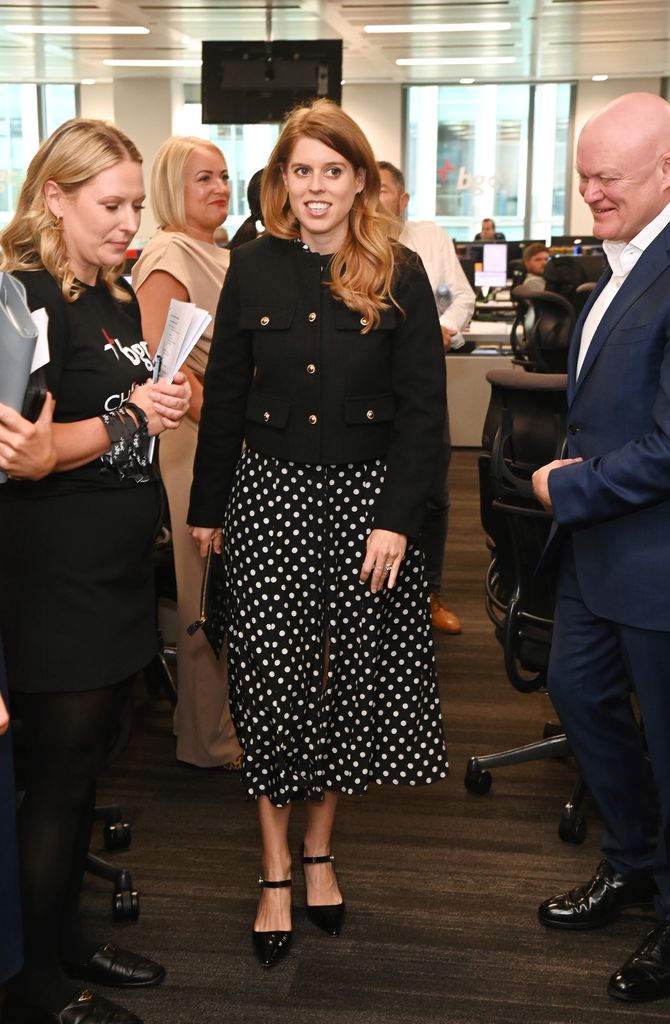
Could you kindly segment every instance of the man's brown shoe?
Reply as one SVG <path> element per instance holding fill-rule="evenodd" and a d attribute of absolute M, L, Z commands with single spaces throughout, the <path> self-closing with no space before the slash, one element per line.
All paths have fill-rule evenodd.
<path fill-rule="evenodd" d="M 442 604 L 438 594 L 430 593 L 430 602 L 432 625 L 435 629 L 448 634 L 461 634 L 461 623 L 457 616 Z"/>

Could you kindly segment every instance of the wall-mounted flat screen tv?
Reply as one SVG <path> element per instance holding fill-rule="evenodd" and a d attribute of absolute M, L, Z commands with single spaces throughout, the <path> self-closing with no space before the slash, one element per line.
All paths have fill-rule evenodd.
<path fill-rule="evenodd" d="M 341 104 L 342 56 L 342 40 L 311 40 L 305 41 L 244 42 L 234 41 L 205 41 L 202 45 L 202 123 L 279 123 L 293 106 L 316 97 L 327 97 Z"/>

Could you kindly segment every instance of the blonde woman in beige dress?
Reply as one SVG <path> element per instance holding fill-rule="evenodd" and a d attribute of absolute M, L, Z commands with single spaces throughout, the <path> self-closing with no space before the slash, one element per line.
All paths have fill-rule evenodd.
<path fill-rule="evenodd" d="M 153 355 L 158 347 L 171 298 L 190 301 L 214 315 L 229 261 L 229 252 L 215 245 L 214 233 L 227 217 L 230 194 L 226 161 L 216 146 L 196 137 L 170 137 L 156 154 L 151 177 L 151 202 L 160 227 L 145 248 L 131 275 L 141 310 L 144 336 Z M 212 321 L 183 367 L 192 387 L 191 406 L 181 425 L 160 447 L 160 465 L 168 497 L 172 525 L 178 597 L 178 700 L 175 718 L 178 759 L 200 767 L 239 768 L 241 753 L 229 711 L 226 656 L 216 659 L 202 631 L 188 637 L 187 626 L 198 617 L 203 568 L 201 559 L 187 533 L 186 516 L 202 399 L 202 381 L 210 349 Z"/>

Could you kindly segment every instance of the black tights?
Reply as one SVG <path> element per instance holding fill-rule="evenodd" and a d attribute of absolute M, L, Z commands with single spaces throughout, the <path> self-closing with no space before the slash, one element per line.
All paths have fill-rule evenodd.
<path fill-rule="evenodd" d="M 88 960 L 97 945 L 86 941 L 80 932 L 79 901 L 92 827 L 96 777 L 129 690 L 129 679 L 110 687 L 88 691 L 45 694 L 22 694 L 17 705 L 22 724 L 25 783 L 25 794 L 17 816 L 21 867 L 25 963 L 13 986 L 33 1003 L 39 992 L 39 1003 L 57 1010 L 67 1003 L 76 987 L 63 973 L 62 962 Z"/>

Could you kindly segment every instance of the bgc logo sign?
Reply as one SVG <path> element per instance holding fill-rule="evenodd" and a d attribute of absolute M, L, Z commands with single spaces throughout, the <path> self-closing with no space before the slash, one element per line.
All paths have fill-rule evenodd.
<path fill-rule="evenodd" d="M 495 175 L 488 176 L 469 172 L 464 165 L 457 168 L 446 159 L 443 167 L 436 169 L 436 176 L 442 179 L 442 184 L 446 184 L 446 177 L 449 172 L 458 171 L 458 175 L 456 183 L 456 191 L 461 192 L 469 191 L 472 195 L 482 195 L 487 188 L 494 191 L 499 188 L 501 184 Z"/>

